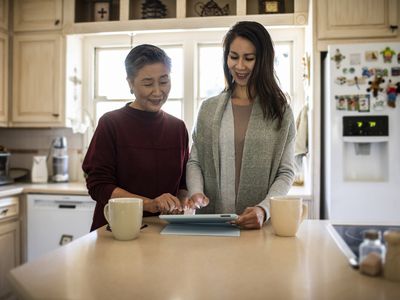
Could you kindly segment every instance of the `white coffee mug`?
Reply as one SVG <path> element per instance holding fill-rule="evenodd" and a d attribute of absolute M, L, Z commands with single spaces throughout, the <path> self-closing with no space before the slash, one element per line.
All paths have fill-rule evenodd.
<path fill-rule="evenodd" d="M 118 240 L 131 240 L 137 238 L 139 234 L 142 222 L 143 208 L 143 200 L 139 198 L 114 198 L 109 200 L 109 201 L 104 208 L 104 215 L 110 226 L 113 234 L 114 238 Z"/>
<path fill-rule="evenodd" d="M 270 197 L 270 205 L 271 223 L 274 231 L 276 235 L 280 236 L 289 237 L 295 236 L 301 223 L 307 215 L 308 210 L 306 204 L 302 203 L 302 198 L 293 196 L 279 196 L 275 197 Z"/>

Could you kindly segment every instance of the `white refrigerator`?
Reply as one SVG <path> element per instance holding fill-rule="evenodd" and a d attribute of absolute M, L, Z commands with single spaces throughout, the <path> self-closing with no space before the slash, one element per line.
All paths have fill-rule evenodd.
<path fill-rule="evenodd" d="M 376 224 L 381 223 L 400 223 L 400 58 L 400 43 L 372 43 L 368 44 L 351 44 L 330 45 L 325 60 L 323 118 L 323 176 L 322 213 L 324 217 L 336 222 Z"/>

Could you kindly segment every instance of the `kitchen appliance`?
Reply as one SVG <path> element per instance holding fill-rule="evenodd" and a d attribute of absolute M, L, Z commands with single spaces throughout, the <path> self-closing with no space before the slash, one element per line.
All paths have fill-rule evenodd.
<path fill-rule="evenodd" d="M 0 146 L 0 185 L 3 185 L 8 184 L 13 182 L 13 180 L 9 175 L 9 158 L 11 154 L 2 146 Z"/>
<path fill-rule="evenodd" d="M 398 224 L 400 220 L 400 199 L 399 195 L 400 177 L 400 102 L 398 95 L 400 88 L 400 43 L 371 43 L 367 44 L 341 45 L 329 45 L 324 67 L 323 136 L 323 182 L 321 203 L 322 209 L 322 217 L 333 220 L 337 223 L 353 223 L 376 224 L 384 223 Z"/>
<path fill-rule="evenodd" d="M 95 203 L 89 196 L 73 195 L 56 195 L 28 194 L 27 199 L 27 262 L 31 261 L 40 256 L 90 232 L 90 230 Z"/>
<path fill-rule="evenodd" d="M 31 181 L 34 183 L 46 183 L 48 180 L 47 158 L 47 157 L 48 156 L 33 156 L 32 166 L 31 175 Z"/>
<path fill-rule="evenodd" d="M 53 170 L 52 181 L 57 182 L 65 182 L 69 181 L 68 166 L 67 140 L 65 136 L 55 138 L 52 142 L 52 147 L 51 151 L 52 161 Z"/>

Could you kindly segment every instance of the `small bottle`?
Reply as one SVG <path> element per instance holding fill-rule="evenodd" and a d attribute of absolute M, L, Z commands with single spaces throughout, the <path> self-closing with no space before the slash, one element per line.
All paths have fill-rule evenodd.
<path fill-rule="evenodd" d="M 380 231 L 371 229 L 372 230 L 366 230 L 363 235 L 364 239 L 362 243 L 360 244 L 359 249 L 359 263 L 361 264 L 363 260 L 367 257 L 369 253 L 373 252 L 378 253 L 380 257 L 383 264 L 384 262 L 386 251 L 385 245 L 381 243 L 381 233 Z"/>
<path fill-rule="evenodd" d="M 390 280 L 396 281 L 400 281 L 400 231 L 393 230 L 389 230 L 384 232 L 384 238 L 387 244 L 387 250 L 385 262 L 384 267 L 384 277 Z"/>

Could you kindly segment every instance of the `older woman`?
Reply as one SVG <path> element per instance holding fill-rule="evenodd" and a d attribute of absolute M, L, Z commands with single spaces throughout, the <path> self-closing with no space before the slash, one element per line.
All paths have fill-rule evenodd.
<path fill-rule="evenodd" d="M 133 48 L 126 58 L 125 63 L 127 78 L 131 93 L 135 97 L 133 101 L 121 108 L 107 113 L 101 117 L 91 142 L 82 167 L 87 176 L 86 180 L 89 193 L 93 199 L 97 202 L 93 218 L 91 231 L 107 223 L 103 214 L 103 208 L 110 198 L 125 197 L 138 197 L 143 199 L 144 216 L 156 215 L 160 213 L 176 213 L 182 210 L 181 200 L 183 201 L 186 194 L 185 168 L 188 157 L 188 134 L 184 122 L 160 110 L 167 100 L 171 87 L 170 77 L 171 63 L 170 59 L 163 50 L 155 46 L 145 44 Z"/>

